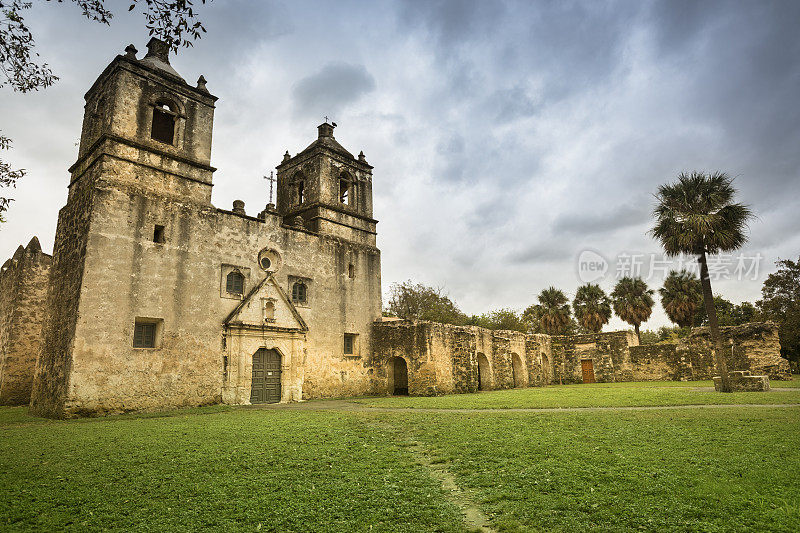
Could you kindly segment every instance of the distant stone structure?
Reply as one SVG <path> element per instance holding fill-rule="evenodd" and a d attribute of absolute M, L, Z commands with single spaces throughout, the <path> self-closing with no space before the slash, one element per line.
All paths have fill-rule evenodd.
<path fill-rule="evenodd" d="M 224 403 L 243 404 L 374 394 L 440 394 L 563 383 L 641 379 L 693 379 L 710 377 L 712 366 L 708 338 L 700 331 L 680 344 L 639 347 L 632 333 L 618 332 L 560 337 L 381 319 L 381 271 L 372 201 L 372 169 L 362 152 L 356 158 L 334 139 L 334 124 L 319 124 L 317 139 L 294 157 L 287 152 L 277 167 L 277 198 L 254 217 L 247 214 L 245 202 L 237 199 L 229 211 L 211 205 L 212 168 L 210 159 L 213 117 L 217 98 L 209 93 L 203 76 L 191 87 L 170 65 L 167 45 L 153 38 L 142 60 L 132 45 L 110 63 L 85 95 L 85 113 L 77 160 L 72 166 L 67 203 L 59 213 L 52 258 L 42 252 L 36 237 L 3 265 L 0 275 L 0 403 L 29 404 L 34 415 L 66 417 Z M 782 377 L 789 373 L 786 361 L 780 358 L 776 327 L 768 324 L 727 331 L 733 343 L 731 367 Z"/>
<path fill-rule="evenodd" d="M 373 343 L 374 387 L 376 394 L 393 394 L 406 390 L 413 395 L 431 395 L 567 383 L 638 381 L 701 380 L 711 379 L 715 373 L 709 335 L 707 328 L 699 328 L 687 338 L 675 343 L 640 345 L 633 331 L 618 331 L 583 335 L 559 336 L 488 330 L 472 326 L 454 326 L 422 321 L 394 320 L 376 323 Z M 771 379 L 791 379 L 788 361 L 780 356 L 777 324 L 767 322 L 720 328 L 731 351 L 725 355 L 730 369 L 767 375 Z"/>

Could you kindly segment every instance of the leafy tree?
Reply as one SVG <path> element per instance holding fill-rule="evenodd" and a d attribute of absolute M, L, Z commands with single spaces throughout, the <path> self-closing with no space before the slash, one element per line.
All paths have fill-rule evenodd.
<path fill-rule="evenodd" d="M 511 309 L 499 309 L 480 315 L 470 317 L 468 324 L 495 330 L 510 330 L 514 331 L 527 332 L 529 328 L 527 323 L 518 313 Z"/>
<path fill-rule="evenodd" d="M 658 331 L 646 330 L 641 330 L 639 333 L 639 341 L 641 345 L 654 344 L 658 343 L 662 340 L 659 335 Z"/>
<path fill-rule="evenodd" d="M 409 280 L 402 283 L 392 284 L 390 291 L 390 298 L 385 312 L 390 316 L 394 316 L 405 319 L 417 319 L 459 325 L 466 325 L 469 319 L 444 292 L 441 288 L 429 287 Z"/>
<path fill-rule="evenodd" d="M 701 283 L 704 303 L 715 348 L 715 360 L 722 382 L 721 390 L 728 393 L 732 390 L 717 319 L 707 263 L 707 255 L 723 252 L 731 252 L 741 247 L 747 240 L 745 229 L 753 215 L 748 206 L 734 201 L 737 192 L 730 177 L 724 173 L 715 172 L 711 174 L 693 172 L 689 174 L 681 173 L 676 182 L 659 186 L 656 196 L 658 203 L 653 212 L 656 222 L 650 233 L 660 242 L 667 255 L 693 254 L 698 256 L 701 272 Z"/>
<path fill-rule="evenodd" d="M 544 311 L 542 306 L 538 304 L 533 304 L 524 310 L 521 315 L 521 320 L 525 323 L 527 332 L 532 333 L 545 333 L 541 321 Z"/>
<path fill-rule="evenodd" d="M 13 91 L 24 93 L 49 87 L 59 79 L 47 64 L 39 61 L 32 32 L 25 23 L 24 12 L 33 6 L 32 0 L 0 0 L 0 88 L 9 85 Z M 195 0 L 129 0 L 129 11 L 141 5 L 149 34 L 163 40 L 176 52 L 181 46 L 192 46 L 192 40 L 199 38 L 205 30 L 194 9 Z M 88 20 L 110 25 L 113 14 L 105 6 L 105 0 L 71 0 Z M 25 174 L 25 169 L 14 169 L 0 158 L 0 189 L 13 187 Z M 12 199 L 0 195 L 0 223 Z M 11 139 L 0 134 L 0 150 L 8 150 L 11 146 Z M 207 0 L 198 0 L 205 5 Z"/>
<path fill-rule="evenodd" d="M 611 300 L 609 298 L 599 285 L 588 283 L 578 288 L 573 303 L 573 307 L 576 319 L 581 326 L 586 330 L 593 333 L 601 332 L 602 328 L 610 319 L 612 312 Z"/>
<path fill-rule="evenodd" d="M 789 260 L 780 260 L 776 262 L 778 270 L 767 277 L 762 288 L 762 299 L 757 302 L 758 308 L 765 318 L 775 321 L 779 326 L 779 333 L 782 355 L 797 365 L 800 364 L 800 256 L 796 262 Z"/>
<path fill-rule="evenodd" d="M 539 305 L 541 310 L 540 321 L 542 328 L 545 333 L 552 335 L 565 334 L 569 327 L 571 318 L 569 302 L 565 294 L 560 290 L 552 286 L 542 290 L 538 297 Z"/>
<path fill-rule="evenodd" d="M 694 324 L 695 318 L 702 306 L 702 287 L 700 281 L 690 272 L 686 270 L 671 271 L 665 279 L 662 287 L 659 291 L 662 305 L 668 317 L 681 328 L 690 327 Z"/>
<path fill-rule="evenodd" d="M 623 277 L 617 283 L 611 295 L 615 313 L 624 321 L 634 326 L 635 331 L 641 345 L 642 339 L 639 328 L 642 322 L 647 321 L 651 315 L 654 302 L 653 297 L 654 291 L 648 287 L 645 281 L 639 278 L 627 277 Z"/>
<path fill-rule="evenodd" d="M 722 326 L 735 326 L 751 322 L 759 318 L 759 313 L 755 306 L 749 302 L 744 302 L 738 305 L 720 296 L 714 296 L 714 304 L 719 325 Z M 694 318 L 694 326 L 707 326 L 708 322 L 707 315 L 702 307 Z"/>

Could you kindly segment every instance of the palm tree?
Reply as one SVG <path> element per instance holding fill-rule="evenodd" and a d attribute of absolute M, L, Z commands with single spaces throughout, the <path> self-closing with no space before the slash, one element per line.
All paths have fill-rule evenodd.
<path fill-rule="evenodd" d="M 745 233 L 748 221 L 754 216 L 748 206 L 733 201 L 737 192 L 730 177 L 726 173 L 715 172 L 709 175 L 698 171 L 690 174 L 681 173 L 676 182 L 659 186 L 656 196 L 658 202 L 653 212 L 656 222 L 650 233 L 660 242 L 668 256 L 687 254 L 697 255 L 700 263 L 702 289 L 705 308 L 708 316 L 711 335 L 715 348 L 715 359 L 722 383 L 721 390 L 730 393 L 731 387 L 716 315 L 707 262 L 707 255 L 733 251 L 741 247 L 747 240 Z"/>
<path fill-rule="evenodd" d="M 685 269 L 680 271 L 671 271 L 664 281 L 663 287 L 659 290 L 662 305 L 671 321 L 675 323 L 680 327 L 691 327 L 694 323 L 698 311 L 703 304 L 703 295 L 700 280 L 693 274 Z"/>
<path fill-rule="evenodd" d="M 560 290 L 552 286 L 540 292 L 538 297 L 540 308 L 540 318 L 542 327 L 544 331 L 551 335 L 562 334 L 568 325 L 570 320 L 570 310 L 568 300 L 565 294 Z"/>
<path fill-rule="evenodd" d="M 584 329 L 594 333 L 600 332 L 602 328 L 609 320 L 612 314 L 611 301 L 599 285 L 588 283 L 578 288 L 573 304 L 576 319 Z"/>
<path fill-rule="evenodd" d="M 641 323 L 646 321 L 651 315 L 654 302 L 653 297 L 654 291 L 648 288 L 646 282 L 639 278 L 627 277 L 623 277 L 617 283 L 611 294 L 615 313 L 624 321 L 634 326 L 635 332 L 641 345 L 640 328 Z"/>

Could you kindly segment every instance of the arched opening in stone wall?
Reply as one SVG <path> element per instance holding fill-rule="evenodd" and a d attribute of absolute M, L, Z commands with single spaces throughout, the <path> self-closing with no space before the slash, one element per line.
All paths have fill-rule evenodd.
<path fill-rule="evenodd" d="M 394 395 L 408 395 L 408 373 L 407 364 L 404 358 L 400 357 L 393 357 L 389 363 L 389 392 Z"/>
<path fill-rule="evenodd" d="M 526 374 L 525 369 L 520 358 L 518 354 L 512 352 L 511 356 L 512 362 L 512 368 L 513 386 L 516 388 L 526 387 L 528 384 L 528 382 Z"/>
<path fill-rule="evenodd" d="M 492 387 L 491 370 L 487 357 L 482 353 L 477 353 L 478 371 L 478 391 L 491 390 Z"/>
<path fill-rule="evenodd" d="M 544 384 L 551 384 L 552 375 L 550 363 L 548 356 L 542 352 L 541 356 L 542 366 L 542 378 Z"/>

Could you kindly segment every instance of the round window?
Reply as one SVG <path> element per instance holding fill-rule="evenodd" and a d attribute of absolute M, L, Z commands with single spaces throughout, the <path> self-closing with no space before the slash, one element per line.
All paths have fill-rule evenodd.
<path fill-rule="evenodd" d="M 278 251 L 268 248 L 261 250 L 258 256 L 258 266 L 264 271 L 273 274 L 281 268 L 281 257 Z"/>

